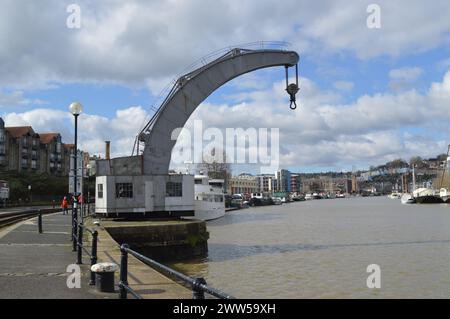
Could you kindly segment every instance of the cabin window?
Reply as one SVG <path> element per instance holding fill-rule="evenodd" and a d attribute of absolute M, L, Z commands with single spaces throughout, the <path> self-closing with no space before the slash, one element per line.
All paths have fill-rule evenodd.
<path fill-rule="evenodd" d="M 132 198 L 133 196 L 133 187 L 132 183 L 116 183 L 116 198 Z"/>
<path fill-rule="evenodd" d="M 97 187 L 97 194 L 99 199 L 102 198 L 103 198 L 103 184 L 98 184 Z"/>
<path fill-rule="evenodd" d="M 182 197 L 182 183 L 180 182 L 167 182 L 166 185 L 166 196 L 169 197 Z"/>

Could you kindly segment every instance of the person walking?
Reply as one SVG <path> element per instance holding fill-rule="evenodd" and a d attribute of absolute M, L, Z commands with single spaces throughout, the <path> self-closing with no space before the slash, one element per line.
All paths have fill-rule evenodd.
<path fill-rule="evenodd" d="M 66 196 L 65 196 L 62 201 L 61 206 L 61 207 L 63 210 L 63 215 L 69 214 L 68 213 L 68 201 Z"/>

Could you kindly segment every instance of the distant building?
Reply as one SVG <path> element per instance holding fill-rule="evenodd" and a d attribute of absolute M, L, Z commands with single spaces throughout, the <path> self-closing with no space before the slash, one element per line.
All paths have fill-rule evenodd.
<path fill-rule="evenodd" d="M 259 187 L 259 183 L 258 179 L 254 176 L 246 174 L 242 174 L 238 176 L 230 178 L 230 180 L 228 186 L 228 192 L 231 194 L 245 194 L 258 193 L 260 189 Z"/>
<path fill-rule="evenodd" d="M 264 174 L 256 176 L 256 178 L 258 181 L 259 191 L 257 192 L 268 193 L 272 193 L 274 189 L 273 186 L 273 182 L 275 178 L 275 175 L 271 174 Z"/>
<path fill-rule="evenodd" d="M 285 169 L 280 169 L 282 170 L 277 171 L 276 175 L 277 185 L 275 189 L 278 192 L 291 192 L 291 172 Z"/>
<path fill-rule="evenodd" d="M 36 133 L 31 126 L 24 126 L 10 127 L 6 126 L 2 118 L 0 118 L 0 170 L 9 171 L 25 172 L 46 173 L 52 175 L 63 176 L 67 176 L 69 171 L 70 155 L 71 151 L 64 147 L 60 133 Z"/>
<path fill-rule="evenodd" d="M 358 181 L 356 175 L 353 175 L 352 178 L 352 188 L 351 186 L 352 192 L 358 193 L 356 192 L 359 192 L 358 183 Z"/>
<path fill-rule="evenodd" d="M 13 170 L 19 172 L 38 172 L 40 163 L 39 158 L 39 147 L 40 143 L 38 134 L 33 130 L 31 126 L 23 126 L 19 127 L 5 127 L 6 137 L 6 153 L 7 163 L 6 170 Z"/>
<path fill-rule="evenodd" d="M 300 192 L 302 191 L 301 186 L 301 179 L 299 174 L 291 174 L 291 179 L 290 183 L 291 187 L 291 192 Z"/>
<path fill-rule="evenodd" d="M 40 172 L 55 175 L 64 175 L 64 173 L 67 169 L 63 164 L 63 152 L 61 139 L 61 135 L 58 133 L 43 133 L 39 134 L 40 138 Z"/>

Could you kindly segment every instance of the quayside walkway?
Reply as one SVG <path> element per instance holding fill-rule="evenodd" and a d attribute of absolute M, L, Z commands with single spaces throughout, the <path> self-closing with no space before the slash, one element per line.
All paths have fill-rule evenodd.
<path fill-rule="evenodd" d="M 30 219 L 5 229 L 0 230 L 0 298 L 49 298 L 53 299 L 62 298 L 68 299 L 77 298 L 81 299 L 100 298 L 118 298 L 114 295 L 100 293 L 88 285 L 89 279 L 87 275 L 89 266 L 88 259 L 82 267 L 81 288 L 68 288 L 66 283 L 69 273 L 66 272 L 67 266 L 75 263 L 76 253 L 72 252 L 72 247 L 70 239 L 71 233 L 71 216 L 59 214 L 43 215 L 43 234 L 38 234 L 37 218 Z"/>
<path fill-rule="evenodd" d="M 43 233 L 38 233 L 38 218 L 29 219 L 9 227 L 0 229 L 0 298 L 75 299 L 115 299 L 119 297 L 118 291 L 119 273 L 116 274 L 116 293 L 102 293 L 97 291 L 94 286 L 89 286 L 90 272 L 90 257 L 83 253 L 81 269 L 81 288 L 68 288 L 67 283 L 68 276 L 72 273 L 67 272 L 67 267 L 77 263 L 77 252 L 73 252 L 71 239 L 71 215 L 63 215 L 59 213 L 42 216 Z M 130 255 L 128 276 L 130 285 L 144 298 L 153 299 L 157 298 L 172 299 L 192 299 L 192 292 L 144 264 Z M 101 226 L 96 228 L 98 232 L 98 262 L 114 262 L 120 265 L 120 251 L 119 246 Z M 90 246 L 91 236 L 86 234 L 83 245 Z M 92 223 L 85 221 L 93 227 Z"/>

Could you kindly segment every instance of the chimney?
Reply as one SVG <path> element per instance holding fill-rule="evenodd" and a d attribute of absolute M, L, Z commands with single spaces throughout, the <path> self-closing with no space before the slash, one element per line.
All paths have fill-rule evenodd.
<path fill-rule="evenodd" d="M 110 141 L 105 141 L 105 159 L 108 160 L 110 159 Z"/>

